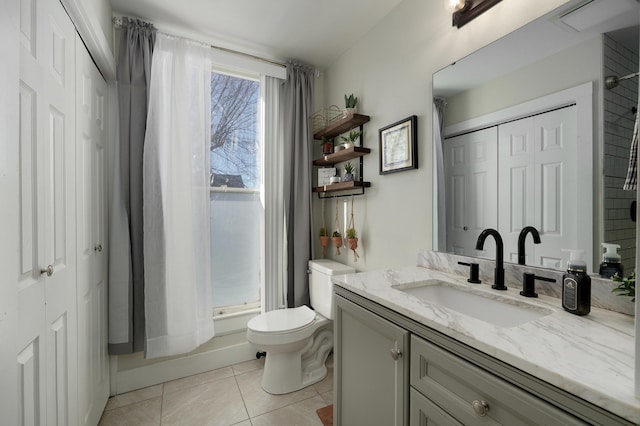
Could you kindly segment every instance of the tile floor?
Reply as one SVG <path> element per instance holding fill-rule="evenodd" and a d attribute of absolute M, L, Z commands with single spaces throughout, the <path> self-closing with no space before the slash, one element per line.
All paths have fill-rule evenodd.
<path fill-rule="evenodd" d="M 324 380 L 299 391 L 284 395 L 272 395 L 265 392 L 260 385 L 264 360 L 254 360 L 127 393 L 110 398 L 98 426 L 127 425 L 143 426 L 150 425 L 169 425 L 196 426 L 213 425 L 228 426 L 232 425 L 245 426 L 323 426 L 315 411 L 333 402 L 333 359 L 331 355 L 327 361 L 328 375 Z"/>

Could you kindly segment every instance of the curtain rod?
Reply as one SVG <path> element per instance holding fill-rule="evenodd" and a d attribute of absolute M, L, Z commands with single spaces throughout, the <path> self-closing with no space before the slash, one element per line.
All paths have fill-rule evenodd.
<path fill-rule="evenodd" d="M 210 45 L 211 48 L 214 49 L 233 54 L 246 57 L 268 63 L 285 68 L 287 64 L 284 62 L 279 61 L 262 57 L 257 55 L 247 53 L 239 51 L 214 45 Z"/>
<path fill-rule="evenodd" d="M 279 66 L 286 68 L 286 62 L 270 59 L 256 55 L 243 52 L 223 47 L 210 44 L 209 46 L 214 49 L 233 54 L 246 57 Z M 121 28 L 123 24 L 122 20 L 122 16 L 112 17 L 112 22 L 115 28 Z M 136 18 L 129 18 L 132 19 L 138 19 Z"/>

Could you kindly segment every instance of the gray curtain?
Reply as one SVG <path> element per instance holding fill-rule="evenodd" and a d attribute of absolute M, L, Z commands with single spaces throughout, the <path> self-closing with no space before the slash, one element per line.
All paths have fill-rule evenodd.
<path fill-rule="evenodd" d="M 287 66 L 287 77 L 283 85 L 283 127 L 284 149 L 284 187 L 287 258 L 287 307 L 296 307 L 309 304 L 309 293 L 307 267 L 311 254 L 311 153 L 313 138 L 309 117 L 312 113 L 315 69 L 291 62 Z"/>
<path fill-rule="evenodd" d="M 114 354 L 125 354 L 144 350 L 144 283 L 142 198 L 143 170 L 143 145 L 145 136 L 151 69 L 151 63 L 156 31 L 152 25 L 138 20 L 122 18 L 122 26 L 118 30 L 117 76 L 119 119 L 119 154 L 115 161 L 119 164 L 119 199 L 123 203 L 126 225 L 113 230 L 114 233 L 121 232 L 124 227 L 129 229 L 128 241 L 130 249 L 129 264 L 118 264 L 118 259 L 122 260 L 123 256 L 114 256 L 114 262 L 110 264 L 110 271 L 128 279 L 110 280 L 110 325 L 109 353 Z"/>
<path fill-rule="evenodd" d="M 433 102 L 433 131 L 434 149 L 436 160 L 435 176 L 434 178 L 436 183 L 437 209 L 436 213 L 437 217 L 437 237 L 435 249 L 439 251 L 446 251 L 446 204 L 444 174 L 443 147 L 444 139 L 444 122 L 446 102 L 445 98 L 434 97 Z"/>

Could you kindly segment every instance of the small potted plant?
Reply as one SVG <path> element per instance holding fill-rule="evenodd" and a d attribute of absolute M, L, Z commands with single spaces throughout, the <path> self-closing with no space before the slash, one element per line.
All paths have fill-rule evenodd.
<path fill-rule="evenodd" d="M 350 117 L 354 115 L 356 111 L 356 106 L 358 102 L 358 98 L 356 97 L 352 94 L 348 96 L 345 93 L 344 97 L 345 101 L 345 108 L 343 112 L 343 115 L 345 118 Z"/>
<path fill-rule="evenodd" d="M 340 256 L 340 248 L 343 244 L 342 237 L 341 233 L 337 230 L 333 231 L 332 236 L 333 243 L 336 248 L 336 254 Z"/>
<path fill-rule="evenodd" d="M 333 147 L 334 149 L 333 143 L 330 139 L 325 136 L 323 136 L 321 141 L 323 154 L 326 155 L 333 153 Z"/>
<path fill-rule="evenodd" d="M 321 227 L 319 232 L 319 236 L 321 244 L 323 248 L 328 246 L 330 238 L 328 234 L 328 231 L 326 227 Z"/>
<path fill-rule="evenodd" d="M 344 171 L 345 173 L 343 177 L 344 182 L 350 181 L 354 181 L 353 167 L 351 163 L 352 162 L 347 162 L 344 167 Z"/>
<path fill-rule="evenodd" d="M 353 129 L 349 132 L 349 136 L 341 136 L 339 140 L 344 142 L 344 148 L 347 149 L 352 147 L 355 146 L 355 143 L 361 135 L 362 134 L 361 132 L 354 129 Z"/>
<path fill-rule="evenodd" d="M 358 246 L 358 241 L 357 232 L 354 227 L 349 227 L 346 231 L 347 242 L 349 249 L 353 251 L 354 255 L 354 262 L 356 262 L 359 257 L 359 256 L 356 250 Z"/>
<path fill-rule="evenodd" d="M 617 273 L 611 277 L 612 281 L 619 283 L 617 287 L 611 290 L 613 292 L 618 293 L 619 296 L 623 296 L 632 297 L 631 302 L 635 302 L 635 288 L 636 276 L 634 271 L 631 275 L 626 278 L 621 278 Z"/>

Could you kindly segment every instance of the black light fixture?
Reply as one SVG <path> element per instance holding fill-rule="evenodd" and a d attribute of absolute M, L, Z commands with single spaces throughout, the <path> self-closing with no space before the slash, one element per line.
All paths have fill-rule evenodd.
<path fill-rule="evenodd" d="M 502 0 L 445 0 L 452 9 L 453 7 L 452 25 L 459 28 L 477 17 L 501 1 Z"/>

